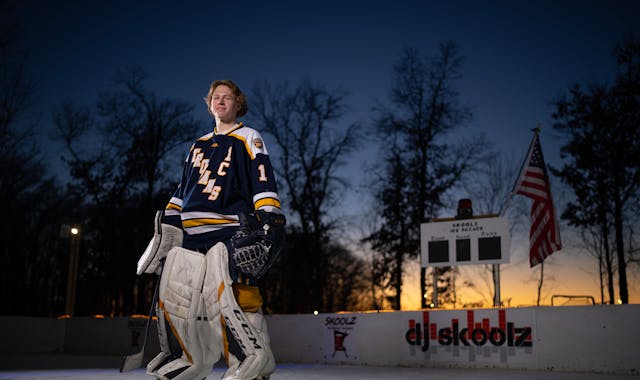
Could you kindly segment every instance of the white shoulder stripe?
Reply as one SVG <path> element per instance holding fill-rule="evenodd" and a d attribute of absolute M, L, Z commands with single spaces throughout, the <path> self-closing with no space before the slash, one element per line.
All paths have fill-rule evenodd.
<path fill-rule="evenodd" d="M 181 213 L 177 210 L 172 209 L 168 209 L 164 211 L 166 217 L 167 216 L 179 216 L 180 214 Z"/>
<path fill-rule="evenodd" d="M 267 198 L 271 198 L 279 200 L 278 194 L 274 192 L 264 192 L 254 195 L 253 200 L 254 204 L 255 203 L 261 199 Z"/>
<path fill-rule="evenodd" d="M 235 137 L 244 141 L 245 145 L 250 152 L 252 158 L 259 154 L 269 155 L 267 149 L 263 139 L 260 133 L 254 129 L 244 126 L 229 134 Z"/>
<path fill-rule="evenodd" d="M 174 204 L 181 207 L 183 206 L 183 202 L 182 199 L 176 197 L 172 197 L 169 202 L 170 203 Z"/>

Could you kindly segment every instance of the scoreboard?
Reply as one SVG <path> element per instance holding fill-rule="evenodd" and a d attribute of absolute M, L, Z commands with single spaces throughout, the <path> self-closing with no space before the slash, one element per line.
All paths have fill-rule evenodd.
<path fill-rule="evenodd" d="M 421 244 L 421 263 L 422 267 L 433 266 L 449 266 L 473 264 L 497 264 L 509 262 L 509 254 L 510 238 L 508 220 L 503 217 L 489 217 L 479 216 L 468 219 L 450 219 L 421 224 L 420 234 Z"/>

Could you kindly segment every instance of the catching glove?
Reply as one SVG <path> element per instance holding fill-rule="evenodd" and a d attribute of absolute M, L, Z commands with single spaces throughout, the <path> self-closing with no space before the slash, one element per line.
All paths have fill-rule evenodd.
<path fill-rule="evenodd" d="M 231 240 L 232 248 L 231 259 L 240 272 L 252 276 L 257 279 L 263 276 L 272 265 L 282 249 L 282 243 L 284 239 L 284 228 L 286 221 L 284 215 L 257 210 L 253 213 L 247 215 L 239 213 L 240 227 L 235 236 Z"/>

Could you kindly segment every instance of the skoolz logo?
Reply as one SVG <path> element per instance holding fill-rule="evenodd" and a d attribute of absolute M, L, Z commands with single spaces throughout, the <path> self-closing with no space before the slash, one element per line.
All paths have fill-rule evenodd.
<path fill-rule="evenodd" d="M 507 322 L 505 310 L 498 310 L 498 326 L 491 326 L 489 318 L 483 318 L 481 322 L 474 322 L 474 310 L 468 310 L 466 324 L 461 325 L 458 318 L 452 318 L 450 326 L 438 328 L 437 323 L 430 322 L 429 311 L 424 311 L 421 323 L 413 319 L 409 320 L 409 328 L 404 336 L 409 345 L 421 347 L 423 352 L 427 351 L 434 340 L 441 346 L 482 346 L 486 345 L 516 347 L 532 347 L 532 328 L 528 326 L 517 326 L 512 322 Z"/>
<path fill-rule="evenodd" d="M 356 325 L 357 320 L 357 316 L 341 316 L 337 317 L 326 317 L 324 324 L 325 328 L 333 331 L 333 351 L 330 357 L 335 358 L 337 353 L 341 352 L 345 358 L 352 358 L 357 359 L 357 357 L 352 357 L 347 351 L 347 346 L 345 342 L 347 338 Z M 325 359 L 329 359 L 329 356 L 325 354 Z"/>
<path fill-rule="evenodd" d="M 339 317 L 326 317 L 325 320 L 324 325 L 329 328 L 345 326 L 352 326 L 356 325 L 357 317 L 357 316 L 344 316 Z"/>

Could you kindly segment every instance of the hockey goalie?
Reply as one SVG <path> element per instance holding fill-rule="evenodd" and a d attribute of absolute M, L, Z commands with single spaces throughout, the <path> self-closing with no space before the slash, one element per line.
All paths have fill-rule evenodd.
<path fill-rule="evenodd" d="M 147 373 L 159 379 L 186 380 L 203 380 L 222 357 L 230 367 L 223 376 L 223 380 L 244 380 L 267 379 L 276 368 L 265 320 L 262 313 L 262 299 L 256 282 L 270 267 L 281 249 L 286 221 L 281 209 L 274 176 L 266 147 L 259 133 L 235 119 L 247 113 L 247 100 L 234 82 L 223 80 L 213 82 L 205 99 L 208 109 L 216 120 L 213 131 L 199 138 L 192 146 L 185 160 L 181 182 L 165 209 L 156 214 L 154 236 L 138 262 L 137 273 L 156 273 L 160 275 L 158 299 L 156 311 L 161 352 L 147 365 Z"/>

